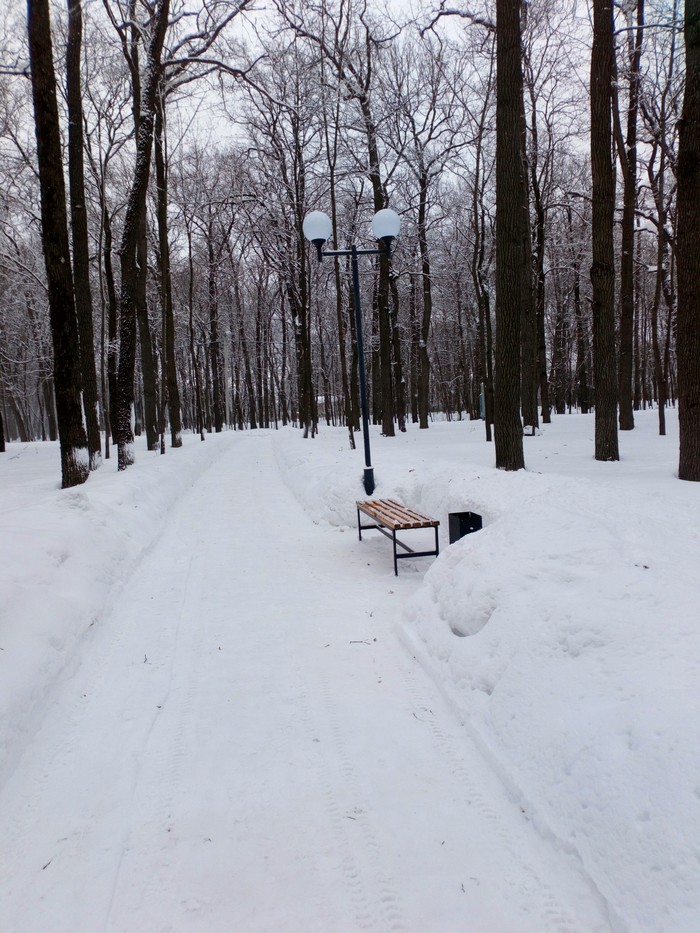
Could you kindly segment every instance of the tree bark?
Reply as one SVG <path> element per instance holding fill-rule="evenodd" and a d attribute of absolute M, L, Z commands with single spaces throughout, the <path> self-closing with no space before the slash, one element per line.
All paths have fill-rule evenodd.
<path fill-rule="evenodd" d="M 60 445 L 63 489 L 84 483 L 89 475 L 89 455 L 86 434 L 82 419 L 78 346 L 78 329 L 72 280 L 60 135 L 48 0 L 27 0 L 28 35 L 41 199 L 42 239 L 47 276 L 50 316 L 54 356 L 54 384 Z"/>
<path fill-rule="evenodd" d="M 574 237 L 572 211 L 571 206 L 567 205 L 567 218 L 572 257 L 571 263 L 572 267 L 574 309 L 576 332 L 576 357 L 575 390 L 576 401 L 582 414 L 589 414 L 588 355 L 589 351 L 581 295 L 581 259 L 580 252 L 575 243 Z"/>
<path fill-rule="evenodd" d="M 209 316 L 210 357 L 211 359 L 213 419 L 215 432 L 219 433 L 223 430 L 224 416 L 223 364 L 220 341 L 219 306 L 216 261 L 213 238 L 214 240 L 213 218 L 210 218 L 207 230 L 207 300 Z"/>
<path fill-rule="evenodd" d="M 110 217 L 103 192 L 102 217 L 104 238 L 103 247 L 103 260 L 105 281 L 107 296 L 107 381 L 109 401 L 109 420 L 113 444 L 117 443 L 116 429 L 117 417 L 117 407 L 118 333 L 118 304 L 115 285 L 112 258 L 113 237 Z"/>
<path fill-rule="evenodd" d="M 496 229 L 496 269 L 497 285 L 496 308 L 495 433 L 496 465 L 499 469 L 516 470 L 524 468 L 523 433 L 520 415 L 520 371 L 521 305 L 527 268 L 527 253 L 525 240 L 530 235 L 525 221 L 527 204 L 523 204 L 526 183 L 523 128 L 521 123 L 523 86 L 521 47 L 521 0 L 497 0 L 497 82 Z"/>
<path fill-rule="evenodd" d="M 685 0 L 685 18 L 684 33 L 686 53 L 686 80 L 680 131 L 678 167 L 677 279 L 678 283 L 677 340 L 679 424 L 680 430 L 679 479 L 700 482 L 700 278 L 697 273 L 700 266 L 700 0 Z"/>
<path fill-rule="evenodd" d="M 392 340 L 395 407 L 398 428 L 401 433 L 406 432 L 406 415 L 405 382 L 403 371 L 401 348 L 401 338 L 398 320 L 400 305 L 397 276 L 393 273 L 390 277 L 391 307 L 390 324 Z"/>
<path fill-rule="evenodd" d="M 160 99 L 156 113 L 155 126 L 155 158 L 160 278 L 160 283 L 164 338 L 163 356 L 165 396 L 163 406 L 167 403 L 170 424 L 171 446 L 176 449 L 182 446 L 182 422 L 180 394 L 178 385 L 174 335 L 175 335 L 170 254 L 168 231 L 168 176 L 165 151 L 164 101 Z"/>
<path fill-rule="evenodd" d="M 204 424 L 204 417 L 202 397 L 201 376 L 197 360 L 194 323 L 194 267 L 192 231 L 188 223 L 187 230 L 188 254 L 188 327 L 190 362 L 192 369 L 192 380 L 194 384 L 193 421 L 201 441 L 205 441 Z"/>
<path fill-rule="evenodd" d="M 543 423 L 547 424 L 551 422 L 548 372 L 547 367 L 545 317 L 546 284 L 545 269 L 546 214 L 534 159 L 530 174 L 535 207 L 534 292 L 534 315 L 536 330 L 536 384 L 535 395 L 539 387 L 542 417 Z M 533 137 L 537 139 L 536 120 L 533 112 Z"/>
<path fill-rule="evenodd" d="M 137 264 L 136 313 L 139 338 L 142 385 L 143 387 L 143 423 L 146 433 L 148 451 L 158 449 L 159 435 L 157 368 L 149 318 L 147 294 L 148 256 L 147 220 L 144 210 L 137 249 Z"/>
<path fill-rule="evenodd" d="M 664 264 L 667 258 L 665 225 L 660 221 L 665 220 L 661 214 L 658 232 L 657 255 L 657 265 L 655 285 L 651 314 L 651 330 L 654 373 L 657 389 L 658 410 L 659 418 L 659 436 L 666 435 L 665 410 L 667 402 L 667 389 L 665 368 L 663 364 L 659 338 L 659 329 L 658 322 L 663 293 Z"/>
<path fill-rule="evenodd" d="M 353 406 L 348 369 L 346 331 L 347 325 L 343 312 L 344 302 L 340 261 L 337 257 L 333 264 L 334 268 L 336 315 L 338 334 L 338 348 L 341 376 L 341 385 L 345 423 L 348 430 L 349 445 L 351 449 L 355 449 Z M 328 165 L 328 175 L 333 241 L 337 245 L 338 237 L 336 179 L 338 156 L 341 93 L 336 93 L 331 105 L 334 121 L 332 134 L 328 118 L 330 106 L 323 106 L 322 113 L 326 158 Z M 321 72 L 325 82 L 325 57 L 321 62 Z"/>
<path fill-rule="evenodd" d="M 418 348 L 418 404 L 419 428 L 426 430 L 429 426 L 430 371 L 431 367 L 428 345 L 432 315 L 432 287 L 431 270 L 427 231 L 428 179 L 425 169 L 421 166 L 419 173 L 419 195 L 417 229 L 421 268 L 421 288 L 423 312 L 420 327 L 420 338 Z"/>
<path fill-rule="evenodd" d="M 524 255 L 524 266 L 522 275 L 521 318 L 521 398 L 522 418 L 525 426 L 530 429 L 529 433 L 534 434 L 539 424 L 537 398 L 539 382 L 538 359 L 538 337 L 533 275 L 533 253 L 530 229 L 529 200 L 528 161 L 526 140 L 527 130 L 524 105 L 524 83 L 522 61 L 522 36 L 519 61 L 520 89 L 518 93 L 519 113 L 519 131 L 521 138 L 521 159 L 522 163 L 520 224 Z M 542 232 L 544 232 L 544 213 L 542 219 Z"/>
<path fill-rule="evenodd" d="M 637 0 L 637 29 L 629 41 L 629 98 L 627 116 L 626 137 L 623 141 L 616 92 L 614 96 L 618 146 L 618 151 L 623 177 L 623 207 L 621 225 L 619 365 L 619 430 L 630 430 L 634 429 L 633 370 L 633 353 L 635 298 L 634 254 L 635 246 L 635 221 L 637 202 L 637 124 L 639 104 L 640 67 L 644 26 L 644 0 Z"/>
<path fill-rule="evenodd" d="M 593 0 L 594 29 L 591 62 L 591 137 L 592 201 L 592 255 L 591 280 L 593 295 L 593 355 L 595 395 L 595 459 L 602 461 L 619 461 L 617 427 L 617 390 L 615 350 L 614 264 L 613 226 L 615 202 L 615 189 L 612 156 L 611 111 L 611 89 L 614 50 L 612 0 Z"/>
<path fill-rule="evenodd" d="M 91 470 L 100 464 L 101 440 L 98 415 L 98 401 L 92 301 L 90 282 L 88 232 L 84 177 L 83 138 L 83 116 L 81 82 L 82 16 L 82 0 L 68 0 L 68 30 L 66 50 L 66 81 L 68 116 L 68 154 L 70 205 L 73 253 L 73 280 L 78 328 L 84 413 Z"/>

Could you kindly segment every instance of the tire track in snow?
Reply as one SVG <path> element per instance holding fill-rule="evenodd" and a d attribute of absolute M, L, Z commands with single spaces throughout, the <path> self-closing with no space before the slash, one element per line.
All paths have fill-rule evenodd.
<path fill-rule="evenodd" d="M 406 930 L 396 886 L 382 867 L 382 851 L 372 827 L 374 813 L 360 784 L 357 770 L 347 752 L 343 729 L 340 725 L 336 697 L 320 670 L 317 675 L 323 678 L 318 688 L 324 702 L 313 710 L 306 694 L 300 704 L 301 718 L 310 734 L 323 737 L 319 742 L 318 778 L 320 791 L 328 816 L 337 851 L 336 867 L 343 880 L 358 930 L 402 933 Z M 345 929 L 342 923 L 314 928 L 320 930 Z M 301 673 L 297 668 L 299 683 L 304 682 Z M 320 708 L 327 713 L 321 722 Z M 327 915 L 326 901 L 322 908 Z"/>
<path fill-rule="evenodd" d="M 7 851 L 13 851 L 12 865 L 3 858 L 2 887 L 21 876 L 23 886 L 33 882 L 33 897 L 54 906 L 46 927 L 55 930 L 84 929 L 80 905 L 70 904 L 61 879 L 81 870 L 86 850 L 94 853 L 89 865 L 94 906 L 101 901 L 108 916 L 124 857 L 129 851 L 129 819 L 141 771 L 141 758 L 160 715 L 157 706 L 163 695 L 163 674 L 168 684 L 172 678 L 172 624 L 162 624 L 155 630 L 148 628 L 150 655 L 170 658 L 170 665 L 154 664 L 144 654 L 143 661 L 133 653 L 142 631 L 142 619 L 121 615 L 120 604 L 92 630 L 84 642 L 81 666 L 55 692 L 54 701 L 18 768 L 3 787 L 3 799 L 11 802 L 12 818 L 5 834 Z M 37 824 L 48 847 L 42 852 L 33 852 L 24 841 L 33 838 Z M 109 846 L 95 846 L 101 824 L 112 824 Z M 109 740 L 91 747 L 91 735 L 109 736 Z M 178 586 L 176 574 L 161 583 L 164 587 Z M 60 796 L 62 787 L 69 789 L 65 798 Z"/>
<path fill-rule="evenodd" d="M 463 735 L 459 748 L 455 747 L 455 738 L 445 732 L 429 708 L 429 702 L 419 689 L 413 676 L 407 671 L 404 675 L 407 692 L 414 702 L 416 710 L 422 712 L 420 718 L 430 729 L 438 755 L 449 764 L 449 768 L 464 789 L 466 805 L 473 807 L 492 828 L 494 834 L 501 840 L 504 849 L 526 878 L 527 886 L 527 900 L 533 912 L 537 912 L 542 919 L 542 925 L 537 929 L 554 933 L 591 933 L 582 928 L 556 898 L 550 887 L 535 869 L 530 861 L 523 858 L 523 853 L 532 852 L 532 843 L 527 837 L 536 830 L 528 824 L 526 831 L 513 830 L 511 821 L 507 822 L 493 807 L 473 778 L 465 763 L 465 754 L 472 745 L 474 759 L 488 768 L 487 764 L 467 735 Z M 501 784 L 494 773 L 494 783 Z"/>
<path fill-rule="evenodd" d="M 334 869 L 342 876 L 345 892 L 349 897 L 349 907 L 361 929 L 372 929 L 368 925 L 370 913 L 370 900 L 363 877 L 352 851 L 343 811 L 338 800 L 338 781 L 329 775 L 330 768 L 326 748 L 329 743 L 327 723 L 321 721 L 318 711 L 313 710 L 309 701 L 308 694 L 304 693 L 299 702 L 300 718 L 307 731 L 319 745 L 319 759 L 317 765 L 317 777 L 319 788 L 319 796 L 323 801 L 329 820 L 334 842 Z M 328 913 L 328 899 L 317 896 L 316 901 L 319 913 Z M 302 674 L 297 666 L 296 676 L 299 682 L 303 682 Z M 339 929 L 336 917 L 334 923 L 325 929 Z"/>
<path fill-rule="evenodd" d="M 69 827 L 65 822 L 61 805 L 52 806 L 52 787 L 69 783 L 79 785 L 84 780 L 82 775 L 75 773 L 75 763 L 87 719 L 93 714 L 93 705 L 112 663 L 112 658 L 122 647 L 126 636 L 123 626 L 94 630 L 85 645 L 93 653 L 90 665 L 79 668 L 70 680 L 59 688 L 54 705 L 64 713 L 60 729 L 54 729 L 51 710 L 41 725 L 32 744 L 25 753 L 31 760 L 30 767 L 17 766 L 16 775 L 30 781 L 17 788 L 16 776 L 11 774 L 2 791 L 16 794 L 5 842 L 6 850 L 14 852 L 14 862 L 25 861 L 29 871 L 48 872 L 38 876 L 37 893 L 46 885 L 50 886 L 51 867 L 59 863 L 74 861 L 80 852 L 82 842 L 92 826 L 94 813 L 82 814 L 81 825 Z M 55 828 L 55 843 L 43 853 L 27 852 L 24 840 L 32 835 L 28 832 L 37 822 Z M 2 860 L 7 867 L 0 878 L 3 887 L 8 882 L 10 862 Z"/>
<path fill-rule="evenodd" d="M 159 701 L 152 725 L 139 751 L 136 773 L 129 807 L 122 851 L 114 878 L 112 892 L 105 919 L 105 930 L 123 929 L 118 920 L 113 927 L 114 906 L 120 902 L 120 889 L 127 885 L 138 895 L 136 909 L 165 896 L 169 902 L 176 896 L 171 870 L 173 854 L 172 820 L 175 807 L 174 791 L 188 754 L 188 742 L 184 736 L 183 723 L 189 723 L 193 694 L 193 656 L 199 657 L 196 639 L 183 650 L 183 622 L 192 572 L 193 558 L 191 554 L 182 561 L 183 569 L 176 569 L 159 583 L 159 592 L 153 596 L 154 603 L 160 599 L 160 592 L 167 595 L 168 603 L 180 602 L 174 627 L 167 612 L 160 625 L 156 641 L 149 641 L 150 663 L 160 680 Z M 152 860 L 140 870 L 140 849 L 137 838 L 145 826 L 151 834 L 160 835 L 158 871 L 152 872 Z M 175 671 L 185 664 L 188 669 L 185 673 L 186 688 L 174 696 Z"/>
<path fill-rule="evenodd" d="M 352 869 L 354 882 L 363 880 L 370 902 L 364 919 L 369 925 L 367 929 L 393 930 L 397 933 L 406 929 L 403 919 L 395 884 L 382 868 L 382 850 L 371 827 L 376 817 L 366 795 L 361 788 L 357 769 L 347 752 L 344 731 L 339 722 L 337 692 L 331 691 L 325 679 L 321 691 L 323 697 L 325 709 L 329 711 L 329 734 L 336 752 L 336 759 L 343 781 L 345 793 L 357 801 L 351 813 L 342 815 L 335 790 L 329 786 L 327 793 L 327 802 L 338 826 L 338 817 L 344 818 L 345 835 L 350 847 L 359 845 L 367 856 L 371 880 L 369 884 L 355 864 Z M 349 818 L 353 826 L 346 825 Z"/>

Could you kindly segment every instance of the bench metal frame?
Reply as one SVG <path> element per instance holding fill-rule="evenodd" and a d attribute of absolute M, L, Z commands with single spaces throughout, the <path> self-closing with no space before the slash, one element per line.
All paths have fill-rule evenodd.
<path fill-rule="evenodd" d="M 357 501 L 358 535 L 361 542 L 363 530 L 376 530 L 392 541 L 395 575 L 398 576 L 398 560 L 439 555 L 439 535 L 438 531 L 439 521 L 408 509 L 392 500 L 371 500 L 367 501 Z M 397 531 L 403 531 L 415 529 L 434 528 L 435 540 L 435 550 L 416 551 L 397 538 Z M 387 508 L 410 514 L 410 519 L 405 521 L 385 514 Z M 372 519 L 372 524 L 362 524 L 361 513 Z M 402 555 L 397 552 L 397 546 L 408 552 Z"/>

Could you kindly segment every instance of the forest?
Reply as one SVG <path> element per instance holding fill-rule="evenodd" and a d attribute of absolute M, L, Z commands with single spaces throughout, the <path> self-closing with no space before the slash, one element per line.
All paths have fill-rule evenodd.
<path fill-rule="evenodd" d="M 369 418 L 388 437 L 412 425 L 428 430 L 432 418 L 483 419 L 485 441 L 495 441 L 497 467 L 525 467 L 522 438 L 557 416 L 576 410 L 595 418 L 595 459 L 618 460 L 617 431 L 634 430 L 634 412 L 654 406 L 663 435 L 667 406 L 680 406 L 680 479 L 700 480 L 700 310 L 697 293 L 700 204 L 699 0 L 589 0 L 487 0 L 477 8 L 460 3 L 385 4 L 354 0 L 28 0 L 26 11 L 3 3 L 0 93 L 0 451 L 7 441 L 60 440 L 63 486 L 78 484 L 116 450 L 120 470 L 133 463 L 133 434 L 145 435 L 151 451 L 180 446 L 183 431 L 206 433 L 296 425 L 311 439 L 321 424 L 346 425 L 351 446 L 360 424 L 359 374 L 353 289 L 347 259 L 320 263 L 303 234 L 304 216 L 317 209 L 331 216 L 335 248 L 373 246 L 371 216 L 389 206 L 402 217 L 393 256 L 366 257 L 360 267 Z"/>

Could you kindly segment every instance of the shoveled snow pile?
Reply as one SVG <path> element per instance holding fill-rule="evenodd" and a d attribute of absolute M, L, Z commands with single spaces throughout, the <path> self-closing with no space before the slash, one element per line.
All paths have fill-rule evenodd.
<path fill-rule="evenodd" d="M 80 644 L 93 622 L 112 607 L 129 575 L 163 527 L 172 506 L 199 474 L 233 442 L 234 435 L 222 435 L 203 445 L 197 436 L 187 435 L 185 450 L 164 457 L 139 448 L 137 466 L 117 475 L 116 458 L 108 460 L 83 485 L 61 491 L 59 450 L 57 443 L 9 443 L 5 454 L 0 455 L 0 510 L 3 532 L 0 536 L 0 778 L 14 763 L 15 739 L 30 735 L 44 711 L 45 700 L 60 674 L 78 665 Z"/>
<path fill-rule="evenodd" d="M 401 637 L 437 682 L 540 831 L 577 856 L 609 904 L 613 923 L 630 930 L 697 930 L 700 906 L 700 486 L 677 480 L 677 421 L 671 416 L 668 437 L 658 438 L 655 412 L 638 413 L 635 432 L 620 434 L 621 463 L 597 463 L 593 458 L 593 416 L 562 416 L 525 441 L 527 470 L 509 474 L 493 469 L 493 448 L 485 443 L 480 423 L 436 423 L 427 431 L 373 440 L 378 497 L 393 497 L 441 519 L 444 549 L 406 610 Z M 324 432 L 315 442 L 303 445 L 283 436 L 278 449 L 293 488 L 317 518 L 351 525 L 355 519 L 348 502 L 363 495 L 338 449 L 330 472 L 320 467 L 340 433 Z M 470 510 L 483 515 L 483 530 L 444 548 L 449 512 Z M 416 572 L 426 568 L 426 561 L 415 561 Z"/>

